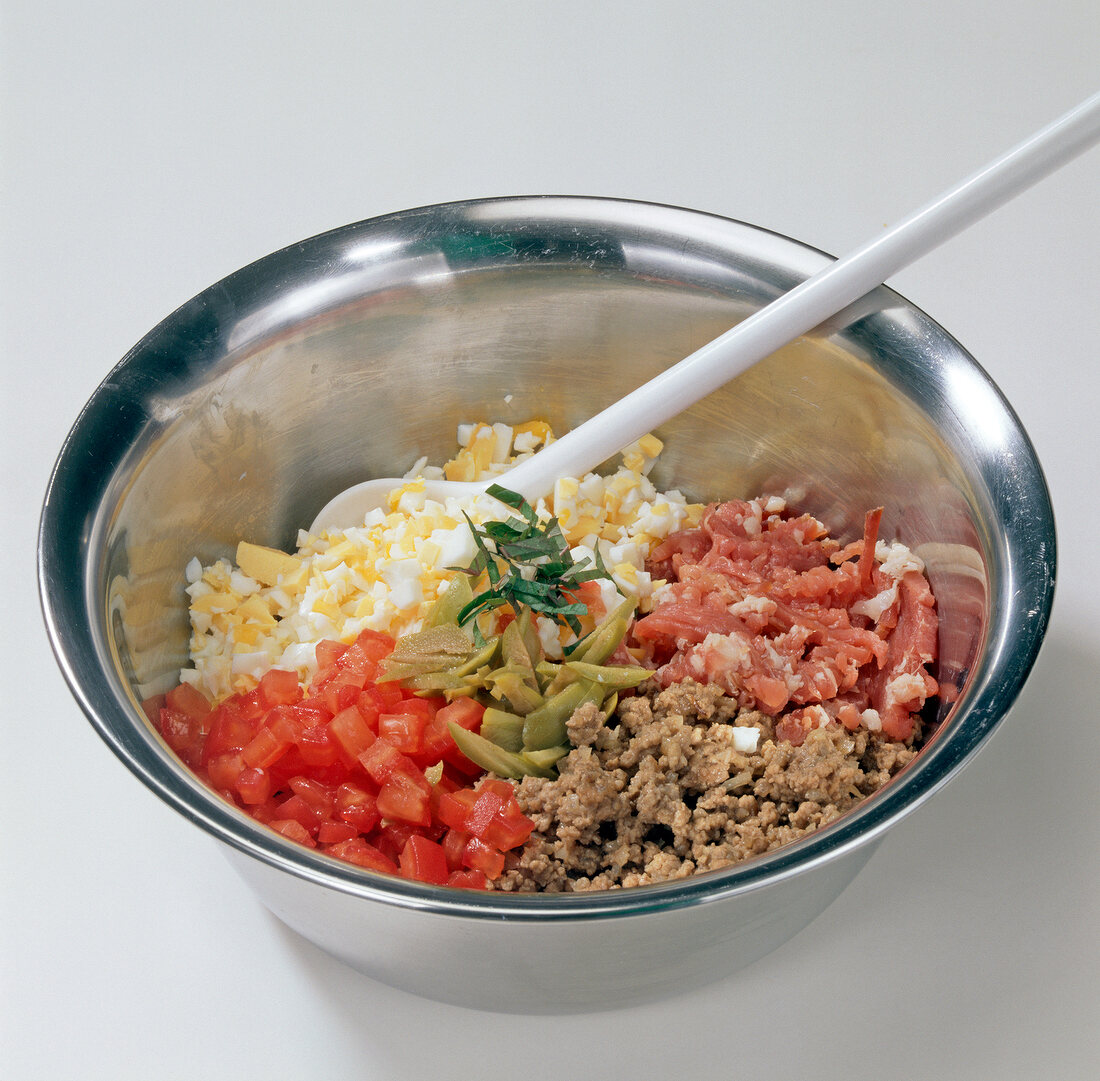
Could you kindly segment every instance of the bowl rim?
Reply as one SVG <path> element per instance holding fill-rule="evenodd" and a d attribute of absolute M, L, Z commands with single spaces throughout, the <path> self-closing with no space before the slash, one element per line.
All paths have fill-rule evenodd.
<path fill-rule="evenodd" d="M 751 892 L 807 871 L 856 848 L 873 843 L 952 779 L 987 741 L 1019 693 L 1039 654 L 1053 605 L 1056 561 L 1054 522 L 1049 493 L 1035 451 L 1014 410 L 982 367 L 947 331 L 905 298 L 883 284 L 878 315 L 897 307 L 928 322 L 976 373 L 1000 405 L 1033 474 L 1033 505 L 1026 508 L 1029 525 L 1043 543 L 1043 574 L 1028 582 L 1005 583 L 1026 590 L 1027 622 L 1016 636 L 1008 663 L 993 667 L 981 685 L 965 687 L 956 706 L 949 739 L 934 737 L 891 783 L 813 835 L 738 864 L 676 880 L 623 889 L 567 894 L 480 892 L 427 885 L 358 868 L 287 840 L 228 804 L 194 777 L 153 733 L 132 693 L 92 693 L 86 683 L 87 660 L 78 656 L 80 646 L 93 638 L 90 630 L 73 627 L 64 589 L 74 586 L 72 545 L 82 541 L 63 530 L 63 500 L 84 466 L 78 462 L 82 429 L 125 372 L 164 329 L 186 319 L 190 307 L 206 297 L 232 290 L 251 275 L 270 271 L 309 248 L 325 248 L 370 229 L 432 212 L 485 213 L 525 201 L 577 211 L 632 214 L 655 210 L 715 228 L 735 228 L 777 240 L 786 254 L 820 262 L 834 256 L 781 233 L 748 222 L 670 204 L 604 196 L 512 195 L 429 204 L 372 217 L 328 230 L 264 255 L 206 288 L 146 333 L 105 376 L 78 416 L 64 442 L 50 476 L 39 521 L 37 567 L 40 602 L 52 650 L 74 698 L 99 735 L 127 768 L 172 808 L 228 846 L 273 868 L 331 890 L 386 904 L 475 919 L 562 920 L 622 918 L 672 908 L 683 908 Z M 82 600 L 91 612 L 103 603 L 87 584 Z M 96 661 L 102 666 L 110 661 L 100 648 Z M 1020 544 L 1033 543 L 1026 532 L 1020 532 Z"/>

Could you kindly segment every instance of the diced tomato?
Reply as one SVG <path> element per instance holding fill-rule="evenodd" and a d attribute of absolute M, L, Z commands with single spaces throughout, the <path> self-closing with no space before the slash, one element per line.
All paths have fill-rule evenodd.
<path fill-rule="evenodd" d="M 323 783 L 305 776 L 296 776 L 289 781 L 290 789 L 309 806 L 322 820 L 332 817 L 335 807 L 335 798 L 333 790 Z"/>
<path fill-rule="evenodd" d="M 496 794 L 506 803 L 515 799 L 515 790 L 511 782 L 502 778 L 494 777 L 485 777 L 477 786 L 476 791 L 478 795 L 490 791 Z"/>
<path fill-rule="evenodd" d="M 325 821 L 318 828 L 316 838 L 319 844 L 333 844 L 359 836 L 359 830 L 349 823 L 338 821 Z"/>
<path fill-rule="evenodd" d="M 277 808 L 278 818 L 288 820 L 292 819 L 300 823 L 311 833 L 315 831 L 320 824 L 321 818 L 316 809 L 308 804 L 301 796 L 294 794 L 279 803 Z"/>
<path fill-rule="evenodd" d="M 305 762 L 296 744 L 291 744 L 277 761 L 267 768 L 272 778 L 273 785 L 276 790 L 284 788 L 291 777 L 310 773 L 318 779 L 328 783 L 332 780 L 326 773 L 326 767 L 314 767 L 312 772 Z M 340 765 L 341 771 L 346 768 Z"/>
<path fill-rule="evenodd" d="M 355 837 L 329 846 L 325 851 L 330 855 L 368 869 L 391 874 L 399 873 L 396 862 L 387 857 L 380 849 L 366 842 L 361 838 Z"/>
<path fill-rule="evenodd" d="M 324 716 L 300 703 L 291 705 L 281 705 L 273 707 L 266 716 L 264 723 L 280 742 L 288 747 L 296 742 L 308 726 L 316 722 L 318 716 Z"/>
<path fill-rule="evenodd" d="M 230 698 L 219 705 L 209 716 L 209 727 L 203 752 L 204 761 L 208 762 L 211 758 L 224 754 L 242 750 L 250 741 L 256 733 L 258 726 L 257 722 L 243 716 L 238 699 Z"/>
<path fill-rule="evenodd" d="M 471 789 L 460 789 L 453 792 L 439 795 L 436 816 L 451 829 L 467 832 L 466 825 L 467 816 L 472 808 L 477 797 L 475 792 Z"/>
<path fill-rule="evenodd" d="M 244 803 L 251 806 L 264 803 L 271 795 L 272 787 L 270 777 L 263 769 L 249 767 L 242 770 L 236 779 L 236 789 Z"/>
<path fill-rule="evenodd" d="M 197 769 L 201 766 L 206 735 L 203 730 L 203 721 L 167 707 L 160 710 L 159 727 L 160 731 L 165 740 L 175 753 L 192 769 Z"/>
<path fill-rule="evenodd" d="M 393 650 L 395 644 L 393 639 L 379 632 L 364 630 L 340 659 L 339 665 L 342 670 L 358 675 L 360 688 L 370 681 L 374 681 L 381 672 L 381 663 Z"/>
<path fill-rule="evenodd" d="M 412 834 L 406 843 L 400 855 L 399 864 L 400 873 L 405 877 L 428 883 L 444 884 L 450 873 L 443 847 L 419 834 Z"/>
<path fill-rule="evenodd" d="M 375 795 L 356 785 L 346 781 L 338 787 L 335 794 L 336 814 L 346 822 L 354 826 L 363 834 L 367 834 L 377 826 L 382 816 L 378 809 Z"/>
<path fill-rule="evenodd" d="M 165 694 L 165 706 L 193 718 L 201 719 L 207 716 L 212 710 L 211 704 L 202 692 L 189 683 L 182 683 Z"/>
<path fill-rule="evenodd" d="M 286 736 L 280 736 L 269 727 L 264 727 L 255 736 L 244 748 L 242 754 L 244 761 L 250 767 L 265 768 L 269 767 L 279 760 L 291 744 L 292 740 Z"/>
<path fill-rule="evenodd" d="M 385 820 L 373 833 L 371 839 L 381 850 L 397 862 L 409 838 L 420 831 L 421 827 L 414 823 L 394 820 Z"/>
<path fill-rule="evenodd" d="M 420 747 L 413 755 L 419 764 L 426 767 L 440 761 L 446 762 L 446 755 L 457 749 L 447 726 L 436 718 L 431 719 L 424 724 L 420 736 Z"/>
<path fill-rule="evenodd" d="M 480 727 L 485 708 L 482 704 L 472 698 L 460 697 L 439 709 L 436 714 L 446 724 L 453 722 L 462 728 L 476 732 Z"/>
<path fill-rule="evenodd" d="M 263 702 L 268 709 L 280 704 L 291 704 L 298 701 L 301 695 L 297 674 L 289 670 L 272 668 L 261 679 L 257 689 Z"/>
<path fill-rule="evenodd" d="M 235 700 L 238 711 L 243 719 L 252 722 L 260 721 L 270 707 L 266 706 L 261 697 L 258 687 L 249 692 L 238 695 Z"/>
<path fill-rule="evenodd" d="M 466 845 L 469 839 L 468 835 L 460 830 L 452 828 L 447 831 L 442 838 L 441 845 L 446 857 L 448 868 L 452 871 L 463 869 L 463 858 Z"/>
<path fill-rule="evenodd" d="M 348 649 L 347 645 L 331 640 L 323 640 L 317 643 L 315 650 L 319 676 L 323 674 L 336 663 L 336 662 Z"/>
<path fill-rule="evenodd" d="M 398 705 L 407 697 L 397 681 L 387 681 L 375 684 L 374 688 L 381 698 L 382 706 L 381 712 L 388 712 Z"/>
<path fill-rule="evenodd" d="M 267 823 L 269 826 L 289 838 L 311 848 L 316 847 L 316 843 L 310 833 L 301 823 L 294 819 L 275 819 Z"/>
<path fill-rule="evenodd" d="M 445 793 L 456 791 L 464 785 L 447 774 L 445 767 L 438 778 L 433 784 L 433 811 L 434 811 L 438 797 Z M 430 763 L 434 766 L 437 763 Z"/>
<path fill-rule="evenodd" d="M 474 836 L 485 840 L 493 821 L 505 808 L 506 802 L 503 796 L 492 789 L 483 786 L 478 792 L 477 797 L 466 818 L 465 830 Z"/>
<path fill-rule="evenodd" d="M 422 717 L 427 721 L 434 717 L 439 708 L 444 706 L 444 700 L 440 698 L 424 697 L 408 694 L 401 701 L 399 708 L 390 710 L 390 712 L 403 712 Z"/>
<path fill-rule="evenodd" d="M 474 699 L 460 698 L 438 710 L 425 729 L 423 757 L 433 762 L 442 760 L 457 773 L 468 778 L 479 776 L 484 772 L 481 767 L 471 761 L 459 750 L 452 737 L 448 726 L 452 721 L 465 729 L 476 732 L 480 728 L 484 707 Z"/>
<path fill-rule="evenodd" d="M 329 733 L 348 757 L 353 760 L 369 749 L 376 742 L 376 736 L 364 719 L 357 706 L 349 706 L 335 715 L 328 725 Z"/>
<path fill-rule="evenodd" d="M 463 888 L 484 890 L 488 889 L 489 881 L 485 873 L 479 870 L 455 870 L 447 878 L 446 885 L 456 888 Z"/>
<path fill-rule="evenodd" d="M 237 786 L 238 779 L 245 766 L 240 753 L 232 753 L 216 756 L 207 763 L 207 774 L 211 782 L 216 788 L 234 790 Z"/>
<path fill-rule="evenodd" d="M 395 773 L 399 773 L 417 782 L 418 786 L 422 787 L 426 795 L 430 792 L 430 784 L 424 776 L 423 771 L 407 756 L 403 754 L 387 741 L 379 738 L 358 756 L 359 762 L 376 783 L 383 784 Z"/>
<path fill-rule="evenodd" d="M 318 644 L 319 674 L 304 693 L 294 672 L 272 668 L 251 691 L 230 696 L 213 709 L 200 692 L 186 684 L 146 705 L 171 748 L 218 793 L 286 837 L 362 867 L 436 884 L 482 889 L 504 868 L 504 850 L 522 843 L 534 827 L 515 803 L 513 787 L 506 781 L 487 778 L 474 791 L 469 781 L 483 771 L 460 754 L 447 726 L 453 721 L 471 732 L 479 729 L 484 708 L 473 699 L 462 698 L 450 703 L 404 690 L 397 681 L 375 683 L 394 640 L 374 632 L 364 632 L 350 648 L 331 641 Z M 442 765 L 433 784 L 424 771 Z"/>
<path fill-rule="evenodd" d="M 315 724 L 305 729 L 297 740 L 297 745 L 303 759 L 309 766 L 331 766 L 338 760 L 341 748 L 331 734 L 327 724 Z"/>
<path fill-rule="evenodd" d="M 463 856 L 463 861 L 468 868 L 481 871 L 491 879 L 497 878 L 503 871 L 505 860 L 504 854 L 492 846 L 475 836 L 471 836 L 467 843 Z"/>
<path fill-rule="evenodd" d="M 370 660 L 380 662 L 389 656 L 394 650 L 396 642 L 392 636 L 384 632 L 364 628 L 357 637 L 356 643 Z"/>
<path fill-rule="evenodd" d="M 382 693 L 377 686 L 371 685 L 364 688 L 357 698 L 356 704 L 362 716 L 372 730 L 377 731 L 377 725 L 380 714 L 387 711 L 390 707 L 387 699 Z"/>
<path fill-rule="evenodd" d="M 166 694 L 157 694 L 144 699 L 141 704 L 142 709 L 146 717 L 151 724 L 159 727 L 161 710 L 166 708 L 167 697 Z"/>
<path fill-rule="evenodd" d="M 362 682 L 344 673 L 338 673 L 331 679 L 325 682 L 319 690 L 321 698 L 330 714 L 335 714 L 346 708 L 355 704 L 362 690 Z"/>
<path fill-rule="evenodd" d="M 484 839 L 498 849 L 505 851 L 521 846 L 527 841 L 534 829 L 534 822 L 522 813 L 518 805 L 512 800 L 490 823 L 484 834 Z"/>
<path fill-rule="evenodd" d="M 378 809 L 384 818 L 392 818 L 424 826 L 431 825 L 430 791 L 419 785 L 405 773 L 395 769 L 382 785 L 377 798 Z"/>
<path fill-rule="evenodd" d="M 284 707 L 275 707 L 280 711 L 285 710 L 297 733 L 301 733 L 307 728 L 317 724 L 327 723 L 333 715 L 331 710 L 327 708 L 322 700 L 315 698 L 305 698 L 300 701 Z"/>
<path fill-rule="evenodd" d="M 427 719 L 421 712 L 402 711 L 398 713 L 384 713 L 379 716 L 378 725 L 379 737 L 384 739 L 401 752 L 408 755 L 414 755 L 421 751 L 424 731 Z"/>

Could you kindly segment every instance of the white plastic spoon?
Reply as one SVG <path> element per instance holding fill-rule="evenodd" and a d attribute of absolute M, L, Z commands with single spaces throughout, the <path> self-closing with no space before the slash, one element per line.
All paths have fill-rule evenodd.
<path fill-rule="evenodd" d="M 500 476 L 477 482 L 426 480 L 427 497 L 438 500 L 476 496 L 495 482 L 522 495 L 532 504 L 551 491 L 558 477 L 583 475 L 792 340 L 814 328 L 885 281 L 887 277 L 950 238 L 1093 145 L 1100 139 L 1100 92 L 861 247 L 833 263 L 587 421 Z M 387 495 L 408 482 L 395 478 L 381 478 L 362 482 L 340 493 L 323 508 L 310 527 L 312 533 L 360 524 L 369 510 L 387 506 Z"/>

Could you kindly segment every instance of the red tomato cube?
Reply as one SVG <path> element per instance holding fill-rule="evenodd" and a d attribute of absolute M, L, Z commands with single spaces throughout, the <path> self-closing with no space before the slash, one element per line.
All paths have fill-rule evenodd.
<path fill-rule="evenodd" d="M 240 753 L 232 753 L 217 756 L 211 759 L 207 765 L 207 773 L 211 783 L 218 789 L 235 789 L 240 775 L 245 766 Z"/>
<path fill-rule="evenodd" d="M 323 819 L 332 817 L 335 807 L 335 799 L 333 791 L 327 786 L 317 780 L 300 775 L 290 779 L 289 784 L 292 791 Z"/>
<path fill-rule="evenodd" d="M 318 668 L 318 678 L 327 672 L 346 651 L 349 647 L 333 640 L 323 640 L 318 642 L 315 651 Z"/>
<path fill-rule="evenodd" d="M 421 750 L 424 730 L 428 719 L 422 713 L 401 710 L 402 712 L 380 714 L 378 721 L 378 735 L 403 753 L 409 755 L 417 754 Z"/>
<path fill-rule="evenodd" d="M 351 678 L 347 674 L 338 673 L 331 679 L 326 681 L 321 687 L 317 688 L 321 700 L 330 714 L 336 714 L 346 708 L 355 704 L 362 690 L 361 683 Z"/>
<path fill-rule="evenodd" d="M 469 835 L 457 829 L 451 828 L 443 837 L 441 843 L 447 862 L 448 868 L 452 871 L 463 869 L 463 858 L 466 845 L 469 839 Z"/>
<path fill-rule="evenodd" d="M 321 815 L 301 797 L 295 794 L 288 797 L 277 805 L 277 815 L 279 820 L 295 820 L 312 833 L 315 832 L 321 821 Z"/>
<path fill-rule="evenodd" d="M 475 792 L 470 789 L 459 789 L 453 792 L 445 792 L 438 795 L 436 811 L 437 818 L 452 829 L 467 832 L 466 825 L 467 816 L 472 808 L 477 797 Z"/>
<path fill-rule="evenodd" d="M 467 730 L 475 731 L 479 729 L 485 709 L 483 705 L 472 698 L 460 697 L 439 709 L 436 714 L 445 726 L 452 722 Z"/>
<path fill-rule="evenodd" d="M 356 827 L 358 831 L 367 834 L 377 826 L 382 816 L 378 809 L 375 796 L 359 786 L 346 781 L 337 788 L 335 796 L 337 817 Z"/>
<path fill-rule="evenodd" d="M 410 836 L 401 853 L 399 860 L 399 872 L 405 877 L 432 884 L 443 884 L 450 873 L 443 848 L 438 844 L 418 834 Z"/>
<path fill-rule="evenodd" d="M 325 850 L 327 854 L 368 869 L 393 874 L 398 872 L 397 864 L 376 847 L 366 842 L 361 838 L 357 837 L 331 845 Z"/>
<path fill-rule="evenodd" d="M 356 827 L 347 822 L 327 821 L 318 826 L 317 837 L 318 843 L 324 845 L 345 841 L 358 836 L 359 832 Z"/>
<path fill-rule="evenodd" d="M 242 751 L 242 756 L 245 764 L 251 767 L 266 768 L 272 765 L 279 760 L 291 744 L 291 740 L 287 738 L 281 738 L 270 728 L 266 727 L 261 729 Z"/>
<path fill-rule="evenodd" d="M 340 747 L 331 734 L 326 724 L 315 724 L 305 729 L 296 742 L 304 762 L 311 766 L 332 766 L 340 757 Z"/>
<path fill-rule="evenodd" d="M 236 788 L 242 800 L 246 805 L 253 806 L 264 803 L 271 796 L 272 784 L 269 776 L 263 769 L 248 767 L 241 771 L 236 781 Z"/>
<path fill-rule="evenodd" d="M 471 836 L 466 846 L 463 856 L 463 861 L 468 868 L 481 871 L 490 879 L 495 879 L 502 873 L 505 861 L 504 854 L 475 836 Z"/>
<path fill-rule="evenodd" d="M 414 780 L 402 772 L 394 771 L 382 785 L 377 798 L 377 806 L 383 818 L 391 818 L 424 826 L 431 825 L 430 791 L 416 784 Z"/>
<path fill-rule="evenodd" d="M 297 673 L 289 670 L 272 668 L 261 678 L 258 688 L 260 699 L 268 709 L 277 705 L 291 704 L 298 701 L 301 697 L 301 691 L 298 680 Z"/>
<path fill-rule="evenodd" d="M 523 814 L 516 803 L 504 808 L 490 823 L 483 836 L 488 843 L 501 850 L 506 851 L 523 845 L 534 831 L 535 823 Z"/>
<path fill-rule="evenodd" d="M 430 792 L 430 784 L 424 776 L 423 772 L 414 762 L 386 740 L 379 738 L 358 756 L 359 762 L 376 783 L 383 784 L 395 773 L 400 773 L 411 779 L 424 789 L 426 794 Z"/>
<path fill-rule="evenodd" d="M 301 823 L 294 819 L 274 819 L 267 824 L 273 829 L 294 841 L 312 848 L 316 847 L 316 843 L 308 831 Z"/>
<path fill-rule="evenodd" d="M 329 732 L 350 760 L 357 758 L 375 742 L 376 738 L 356 706 L 349 706 L 336 714 L 328 724 Z"/>
<path fill-rule="evenodd" d="M 202 718 L 211 712 L 211 704 L 199 689 L 188 683 L 182 683 L 165 694 L 165 705 L 170 708 L 194 718 Z"/>
<path fill-rule="evenodd" d="M 223 754 L 242 750 L 254 736 L 260 727 L 258 720 L 248 718 L 243 715 L 237 698 L 230 698 L 223 702 L 209 715 L 206 740 L 203 749 L 203 759 L 207 762 L 213 757 Z"/>
<path fill-rule="evenodd" d="M 487 890 L 489 883 L 487 876 L 481 870 L 455 870 L 448 877 L 445 885 L 458 888 Z"/>
<path fill-rule="evenodd" d="M 465 828 L 471 835 L 485 840 L 488 831 L 494 819 L 504 809 L 505 801 L 499 793 L 483 787 L 478 790 L 477 797 L 467 816 Z"/>
<path fill-rule="evenodd" d="M 190 768 L 196 769 L 201 765 L 205 740 L 202 721 L 170 708 L 166 707 L 161 709 L 159 721 L 159 730 L 167 743 Z"/>

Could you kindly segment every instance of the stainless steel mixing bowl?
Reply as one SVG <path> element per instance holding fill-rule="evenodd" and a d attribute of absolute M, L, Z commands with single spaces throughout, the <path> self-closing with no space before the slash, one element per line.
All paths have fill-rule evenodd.
<path fill-rule="evenodd" d="M 827 255 L 753 226 L 667 206 L 587 198 L 521 197 L 424 207 L 340 228 L 260 260 L 201 293 L 152 330 L 105 379 L 80 415 L 58 458 L 41 519 L 39 569 L 42 603 L 58 661 L 79 704 L 111 749 L 160 797 L 217 839 L 268 907 L 301 934 L 372 977 L 435 998 L 494 1010 L 549 1012 L 621 1006 L 714 980 L 768 953 L 819 914 L 858 872 L 888 828 L 935 792 L 975 754 L 1015 699 L 1041 645 L 1053 595 L 1056 545 L 1050 501 L 1034 452 L 1011 409 L 975 361 L 940 326 L 885 287 L 668 424 L 656 482 L 702 500 L 777 491 L 824 520 L 842 540 L 858 536 L 866 509 L 884 504 L 883 535 L 900 537 L 925 558 L 942 618 L 938 676 L 946 690 L 934 733 L 919 758 L 885 789 L 818 834 L 741 866 L 659 886 L 575 896 L 517 896 L 451 891 L 371 874 L 294 845 L 225 804 L 179 764 L 144 718 L 139 702 L 173 683 L 188 651 L 184 564 L 231 554 L 239 537 L 286 548 L 334 492 L 361 479 L 403 471 L 421 454 L 444 461 L 460 421 L 546 419 L 563 432 L 826 264 Z"/>

